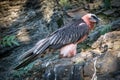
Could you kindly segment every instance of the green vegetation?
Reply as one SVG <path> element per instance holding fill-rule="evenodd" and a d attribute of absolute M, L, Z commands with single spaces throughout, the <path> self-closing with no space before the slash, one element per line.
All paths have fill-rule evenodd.
<path fill-rule="evenodd" d="M 105 35 L 104 34 L 111 31 L 111 25 L 107 24 L 109 25 L 104 25 L 100 32 L 101 35 Z"/>
<path fill-rule="evenodd" d="M 23 68 L 21 68 L 17 70 L 16 69 L 12 75 L 15 77 L 21 78 L 22 75 L 30 75 L 28 73 L 33 67 L 34 65 L 34 63 L 30 63 L 30 64 Z M 26 73 L 27 73 L 27 74 L 26 74 Z"/>
<path fill-rule="evenodd" d="M 110 9 L 111 7 L 111 0 L 103 0 L 105 9 Z"/>
<path fill-rule="evenodd" d="M 11 46 L 15 45 L 19 46 L 19 44 L 16 39 L 16 36 L 14 35 L 9 35 L 8 37 L 8 35 L 4 37 L 0 40 L 0 45 L 3 47 L 7 47 L 5 46 L 13 47 Z"/>
<path fill-rule="evenodd" d="M 59 3 L 60 5 L 66 9 L 68 9 L 70 7 L 70 3 L 69 0 L 60 0 Z"/>

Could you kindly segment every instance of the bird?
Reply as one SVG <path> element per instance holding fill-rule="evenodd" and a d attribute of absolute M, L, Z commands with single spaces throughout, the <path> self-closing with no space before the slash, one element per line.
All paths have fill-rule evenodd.
<path fill-rule="evenodd" d="M 20 56 L 20 60 L 21 60 L 23 61 L 14 68 L 17 69 L 24 67 L 33 61 L 36 60 L 39 55 L 43 55 L 46 50 L 49 49 L 58 50 L 59 48 L 60 52 L 60 57 L 72 57 L 76 55 L 77 51 L 76 48 L 77 50 L 77 44 L 80 43 L 86 39 L 91 30 L 93 30 L 95 26 L 95 24 L 98 24 L 100 20 L 101 19 L 96 16 L 96 15 L 91 13 L 87 13 L 87 14 L 83 16 L 79 19 L 74 22 L 70 23 L 69 25 L 65 25 L 47 36 L 43 39 L 37 42 L 34 47 L 27 51 L 28 52 L 22 53 L 24 54 Z"/>

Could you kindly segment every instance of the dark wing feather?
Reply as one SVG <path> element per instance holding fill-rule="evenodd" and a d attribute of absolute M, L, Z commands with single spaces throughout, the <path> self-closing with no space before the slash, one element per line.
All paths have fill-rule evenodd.
<path fill-rule="evenodd" d="M 75 22 L 70 25 L 65 26 L 62 28 L 61 28 L 54 32 L 44 39 L 39 41 L 35 46 L 24 54 L 23 55 L 21 58 L 21 60 L 24 60 L 14 69 L 18 69 L 25 66 L 34 60 L 37 59 L 39 54 L 43 54 L 44 51 L 48 48 L 58 49 L 68 44 L 75 43 L 83 37 L 89 33 L 89 29 L 85 22 L 81 20 L 79 20 Z"/>
<path fill-rule="evenodd" d="M 86 23 L 84 22 L 78 22 L 80 21 L 76 22 L 72 24 L 69 26 L 64 27 L 59 29 L 50 35 L 47 37 L 49 37 L 50 47 L 56 49 L 60 48 L 65 45 L 72 43 L 75 43 L 76 42 L 89 33 L 89 29 Z"/>

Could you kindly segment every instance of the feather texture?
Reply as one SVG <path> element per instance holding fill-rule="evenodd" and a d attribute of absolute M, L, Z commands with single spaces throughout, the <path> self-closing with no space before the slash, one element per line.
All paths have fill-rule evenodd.
<path fill-rule="evenodd" d="M 50 44 L 50 47 L 56 49 L 62 48 L 61 47 L 71 43 L 75 43 L 80 40 L 80 39 L 86 35 L 88 35 L 89 31 L 89 29 L 86 23 L 81 20 L 79 20 L 79 21 L 74 23 L 69 26 L 68 26 L 61 28 L 54 32 L 50 35 L 48 36 Z M 82 25 L 79 25 L 80 24 Z"/>
<path fill-rule="evenodd" d="M 82 38 L 87 35 L 88 35 L 89 31 L 89 28 L 87 24 L 81 19 L 79 19 L 79 20 L 75 22 L 70 24 L 70 25 L 65 26 L 57 30 L 51 34 L 46 37 L 46 38 L 41 40 L 31 49 L 22 55 L 21 60 L 24 60 L 14 69 L 18 69 L 25 66 L 37 58 L 37 56 L 43 54 L 44 52 L 47 48 L 51 48 L 55 50 L 58 49 L 59 49 L 69 44 L 74 43 L 72 44 L 76 43 Z"/>

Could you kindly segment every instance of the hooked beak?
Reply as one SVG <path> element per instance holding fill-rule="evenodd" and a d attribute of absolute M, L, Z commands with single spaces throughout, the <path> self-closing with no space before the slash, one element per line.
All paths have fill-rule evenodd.
<path fill-rule="evenodd" d="M 97 24 L 103 20 L 101 18 L 97 18 L 96 20 L 96 24 Z"/>
<path fill-rule="evenodd" d="M 99 18 L 90 18 L 91 23 L 92 22 L 95 22 L 97 24 L 101 21 L 103 20 Z"/>

